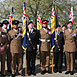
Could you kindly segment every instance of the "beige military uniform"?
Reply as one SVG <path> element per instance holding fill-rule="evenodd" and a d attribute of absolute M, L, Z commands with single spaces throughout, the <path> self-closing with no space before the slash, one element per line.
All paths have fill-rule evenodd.
<path fill-rule="evenodd" d="M 67 71 L 73 71 L 74 67 L 74 53 L 76 50 L 76 37 L 72 35 L 75 33 L 75 30 L 71 30 L 71 31 L 67 29 L 64 34 L 65 45 L 64 46 L 64 50 L 66 54 L 67 67 Z"/>
<path fill-rule="evenodd" d="M 6 52 L 7 41 L 7 37 L 6 33 L 5 33 L 1 31 L 0 32 L 0 48 L 4 47 L 4 51 L 0 51 L 0 55 L 1 63 L 1 74 L 5 75 L 5 64 Z"/>
<path fill-rule="evenodd" d="M 13 30 L 11 30 L 11 32 L 10 30 L 8 34 L 10 35 L 10 50 L 12 57 L 12 74 L 15 74 L 16 72 L 16 63 L 18 66 L 18 73 L 20 73 L 21 75 L 23 66 L 21 65 L 23 65 L 22 62 L 22 55 L 23 51 L 22 46 L 22 36 L 18 34 L 20 32 Z"/>
<path fill-rule="evenodd" d="M 11 60 L 12 60 L 10 51 L 10 47 L 9 47 L 6 51 L 7 55 L 7 70 L 10 71 L 11 71 Z M 2 32 L 6 33 L 8 37 L 8 45 L 10 46 L 9 38 L 8 32 L 10 31 L 6 29 L 2 29 Z"/>
<path fill-rule="evenodd" d="M 47 70 L 48 71 L 49 70 L 50 60 L 49 61 L 50 57 L 50 53 L 51 45 L 50 46 L 51 40 L 51 35 L 47 33 L 49 30 L 50 29 L 44 29 L 44 28 L 40 30 L 40 59 L 41 69 L 42 71 Z"/>

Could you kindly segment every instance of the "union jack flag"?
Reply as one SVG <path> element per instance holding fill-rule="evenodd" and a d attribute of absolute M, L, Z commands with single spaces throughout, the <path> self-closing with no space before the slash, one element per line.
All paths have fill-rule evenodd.
<path fill-rule="evenodd" d="M 13 6 L 11 9 L 11 13 L 9 23 L 9 30 L 12 30 L 13 28 L 12 21 L 16 20 L 15 19 L 13 12 Z"/>
<path fill-rule="evenodd" d="M 72 21 L 73 24 L 72 29 L 74 29 L 74 18 L 73 11 L 73 7 L 71 7 L 70 16 L 69 17 L 69 21 Z"/>

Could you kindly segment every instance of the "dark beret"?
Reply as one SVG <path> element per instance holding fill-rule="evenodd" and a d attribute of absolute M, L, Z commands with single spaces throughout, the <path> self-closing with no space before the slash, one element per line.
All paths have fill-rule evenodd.
<path fill-rule="evenodd" d="M 31 20 L 28 24 L 28 25 L 32 23 L 33 25 L 33 22 Z"/>
<path fill-rule="evenodd" d="M 67 25 L 71 23 L 72 24 L 73 24 L 72 21 L 69 21 L 67 24 Z"/>
<path fill-rule="evenodd" d="M 19 21 L 17 20 L 15 20 L 13 21 L 12 22 L 13 25 L 18 25 L 19 23 Z"/>
<path fill-rule="evenodd" d="M 9 21 L 7 20 L 5 20 L 1 23 L 5 24 L 9 24 Z"/>
<path fill-rule="evenodd" d="M 61 27 L 60 25 L 57 25 L 56 28 Z"/>

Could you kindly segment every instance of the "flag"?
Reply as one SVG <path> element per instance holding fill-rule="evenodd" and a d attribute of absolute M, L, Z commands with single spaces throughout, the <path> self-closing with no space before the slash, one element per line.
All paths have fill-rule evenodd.
<path fill-rule="evenodd" d="M 23 13 L 22 24 L 23 25 L 22 28 L 23 32 L 22 39 L 23 39 L 22 43 L 22 47 L 25 51 L 26 49 L 26 33 L 27 21 L 26 10 L 25 5 L 25 1 L 24 3 L 23 9 Z"/>
<path fill-rule="evenodd" d="M 54 33 L 56 33 L 55 29 L 56 25 L 55 18 L 55 7 L 54 4 L 52 8 L 51 19 L 51 24 L 52 36 L 52 44 L 51 48 L 52 50 L 55 46 L 55 38 L 56 34 Z"/>
<path fill-rule="evenodd" d="M 55 23 L 56 27 L 57 27 L 59 23 L 58 22 L 58 16 L 56 11 L 57 7 L 55 10 Z"/>
<path fill-rule="evenodd" d="M 38 16 L 37 19 L 37 29 L 39 30 L 43 28 L 40 16 Z"/>
<path fill-rule="evenodd" d="M 9 30 L 12 30 L 13 28 L 12 21 L 16 20 L 15 19 L 13 12 L 15 12 L 13 10 L 13 6 L 11 9 L 11 13 L 9 23 Z"/>
<path fill-rule="evenodd" d="M 73 24 L 72 29 L 74 29 L 74 18 L 73 11 L 73 7 L 71 7 L 70 15 L 69 18 L 69 22 L 70 20 Z"/>

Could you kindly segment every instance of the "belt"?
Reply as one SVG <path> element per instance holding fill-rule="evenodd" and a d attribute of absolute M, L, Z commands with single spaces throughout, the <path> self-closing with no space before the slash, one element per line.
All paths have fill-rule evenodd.
<path fill-rule="evenodd" d="M 42 39 L 40 39 L 40 41 L 45 42 L 50 42 L 50 40 Z"/>

